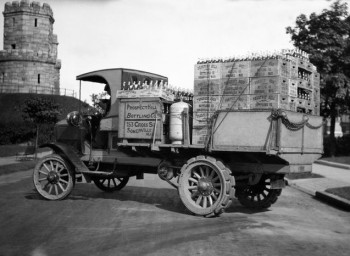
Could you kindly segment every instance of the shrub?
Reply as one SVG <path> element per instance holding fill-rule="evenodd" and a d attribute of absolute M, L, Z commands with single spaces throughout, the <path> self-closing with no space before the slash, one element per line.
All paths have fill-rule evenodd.
<path fill-rule="evenodd" d="M 56 124 L 45 124 L 40 127 L 39 134 L 38 143 L 39 145 L 52 142 L 54 141 L 54 125 Z"/>
<path fill-rule="evenodd" d="M 350 135 L 343 135 L 345 136 L 336 138 L 336 151 L 335 155 L 338 156 L 346 156 L 350 155 Z M 326 137 L 324 137 L 324 156 L 327 157 L 331 156 L 330 153 L 330 137 L 328 136 Z"/>
<path fill-rule="evenodd" d="M 24 143 L 30 141 L 35 141 L 35 128 L 32 124 L 26 123 L 9 123 L 7 124 L 0 124 L 0 145 L 4 145 Z M 54 124 L 45 124 L 40 127 L 39 136 L 38 140 L 40 145 L 41 144 L 52 142 L 54 139 Z"/>
<path fill-rule="evenodd" d="M 35 135 L 35 131 L 33 126 L 27 123 L 8 123 L 6 124 L 0 124 L 0 145 L 3 145 L 21 143 L 26 142 L 32 139 Z"/>

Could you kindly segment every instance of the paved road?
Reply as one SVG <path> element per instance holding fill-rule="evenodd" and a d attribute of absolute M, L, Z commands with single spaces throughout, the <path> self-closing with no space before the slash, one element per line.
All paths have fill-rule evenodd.
<path fill-rule="evenodd" d="M 13 177 L 7 176 L 7 183 L 0 183 L 0 255 L 31 255 L 35 256 L 78 255 L 211 255 L 348 255 L 350 248 L 350 216 L 348 212 L 344 212 L 324 204 L 297 190 L 287 187 L 278 201 L 269 211 L 255 212 L 248 211 L 236 202 L 219 218 L 206 219 L 188 214 L 177 195 L 177 192 L 155 176 L 148 176 L 142 181 L 132 180 L 125 189 L 117 193 L 107 194 L 98 190 L 93 184 L 77 184 L 71 196 L 66 200 L 55 202 L 42 200 L 33 189 L 28 173 L 20 173 Z"/>
<path fill-rule="evenodd" d="M 350 184 L 350 170 L 348 169 L 337 168 L 329 166 L 318 164 L 313 164 L 313 172 L 321 175 L 325 177 L 343 182 L 346 182 Z"/>

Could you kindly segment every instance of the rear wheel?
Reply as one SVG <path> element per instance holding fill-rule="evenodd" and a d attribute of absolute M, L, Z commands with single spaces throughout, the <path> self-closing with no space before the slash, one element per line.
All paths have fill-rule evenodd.
<path fill-rule="evenodd" d="M 246 185 L 242 187 L 236 187 L 236 196 L 239 202 L 244 206 L 248 208 L 255 209 L 263 209 L 268 208 L 277 201 L 278 197 L 281 193 L 282 189 L 271 189 L 271 177 L 267 175 L 263 175 L 260 180 L 256 185 Z"/>
<path fill-rule="evenodd" d="M 182 167 L 180 176 L 179 177 L 179 184 L 178 191 L 182 201 L 188 210 L 197 215 L 205 216 L 207 217 L 221 214 L 224 210 L 226 208 L 231 204 L 234 193 L 234 179 L 230 174 L 230 170 L 225 167 L 222 163 L 214 158 L 207 156 L 197 156 L 196 158 L 192 158 Z"/>
<path fill-rule="evenodd" d="M 69 165 L 60 155 L 52 154 L 41 159 L 36 165 L 34 169 L 33 178 L 34 185 L 39 194 L 45 198 L 51 200 L 59 200 L 63 199 L 68 196 L 71 192 L 73 188 L 74 184 L 74 175 Z"/>
<path fill-rule="evenodd" d="M 125 187 L 129 180 L 129 177 L 112 177 L 106 178 L 98 177 L 93 180 L 96 186 L 100 189 L 106 192 L 112 192 L 120 190 Z"/>

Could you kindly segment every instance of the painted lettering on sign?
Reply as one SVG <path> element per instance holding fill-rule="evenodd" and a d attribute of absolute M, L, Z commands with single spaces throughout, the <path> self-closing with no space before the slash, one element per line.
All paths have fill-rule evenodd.
<path fill-rule="evenodd" d="M 126 138 L 134 138 L 151 139 L 154 133 L 156 122 L 157 118 L 157 130 L 158 130 L 157 134 L 159 134 L 160 125 L 161 111 L 160 104 L 156 102 L 130 102 L 126 103 L 125 110 L 125 125 L 124 129 Z"/>
<path fill-rule="evenodd" d="M 138 139 L 139 137 L 139 135 L 149 137 L 151 137 L 153 133 L 154 125 L 155 127 L 155 122 L 151 121 L 126 121 L 126 128 L 127 126 L 126 133 L 128 134 L 132 134 L 137 135 Z"/>

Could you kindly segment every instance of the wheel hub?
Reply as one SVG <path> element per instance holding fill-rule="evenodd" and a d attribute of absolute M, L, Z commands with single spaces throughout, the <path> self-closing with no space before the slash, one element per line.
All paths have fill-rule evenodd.
<path fill-rule="evenodd" d="M 56 172 L 50 171 L 47 177 L 47 180 L 52 184 L 56 184 L 58 182 L 59 178 L 59 176 Z"/>
<path fill-rule="evenodd" d="M 214 188 L 212 182 L 207 178 L 200 178 L 198 184 L 198 191 L 204 196 L 208 196 L 213 192 Z"/>
<path fill-rule="evenodd" d="M 264 190 L 266 188 L 265 184 L 258 183 L 257 185 L 250 186 L 249 188 L 252 194 L 261 194 Z"/>

